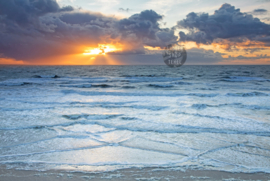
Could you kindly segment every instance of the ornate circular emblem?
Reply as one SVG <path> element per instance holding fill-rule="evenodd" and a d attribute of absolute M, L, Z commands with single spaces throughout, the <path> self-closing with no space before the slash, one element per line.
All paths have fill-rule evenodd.
<path fill-rule="evenodd" d="M 165 63 L 166 64 L 170 67 L 178 67 L 182 66 L 185 62 L 187 57 L 187 53 L 184 47 L 177 44 L 171 44 L 167 46 L 166 46 L 164 51 L 163 54 L 163 59 Z"/>

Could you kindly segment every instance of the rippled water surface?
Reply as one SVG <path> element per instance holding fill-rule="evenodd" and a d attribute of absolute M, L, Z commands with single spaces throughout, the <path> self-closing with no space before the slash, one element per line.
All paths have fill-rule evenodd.
<path fill-rule="evenodd" d="M 52 169 L 62 169 L 82 171 L 102 171 L 134 167 L 167 167 L 179 169 L 191 168 L 217 170 L 236 172 L 270 172 L 270 66 L 185 66 L 178 68 L 171 68 L 164 66 L 53 66 L 43 67 L 1 66 L 0 71 L 0 164 L 4 164 L 11 168 L 43 170 Z"/>

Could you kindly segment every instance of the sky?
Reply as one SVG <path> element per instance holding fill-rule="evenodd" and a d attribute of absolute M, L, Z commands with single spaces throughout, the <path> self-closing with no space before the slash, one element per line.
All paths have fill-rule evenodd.
<path fill-rule="evenodd" d="M 167 45 L 177 43 L 184 46 L 187 51 L 187 57 L 186 64 L 194 65 L 239 64 L 270 64 L 270 0 L 214 0 L 126 0 L 0 0 L 0 64 L 45 65 L 163 65 L 162 53 Z"/>

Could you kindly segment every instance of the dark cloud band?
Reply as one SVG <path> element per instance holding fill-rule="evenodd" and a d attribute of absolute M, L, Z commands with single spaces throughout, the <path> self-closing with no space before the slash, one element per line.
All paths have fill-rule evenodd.
<path fill-rule="evenodd" d="M 240 12 L 240 9 L 235 9 L 235 7 L 228 4 L 223 4 L 220 9 L 216 10 L 214 14 L 210 15 L 207 13 L 189 13 L 184 20 L 178 21 L 177 26 L 180 28 L 184 28 L 189 30 L 189 33 L 179 32 L 180 37 L 182 42 L 189 41 L 193 41 L 199 44 L 209 44 L 213 43 L 216 39 L 226 39 L 235 42 L 239 41 L 241 39 L 246 39 L 254 41 L 268 41 L 270 34 L 270 25 L 266 24 L 262 22 L 258 19 L 249 14 Z"/>
<path fill-rule="evenodd" d="M 66 6 L 61 8 L 55 0 L 0 0 L 0 56 L 21 60 L 34 61 L 37 59 L 52 56 L 68 54 L 83 53 L 83 47 L 96 47 L 100 44 L 115 43 L 119 43 L 124 44 L 124 49 L 122 53 L 126 54 L 130 52 L 138 52 L 143 53 L 144 45 L 153 46 L 165 46 L 169 43 L 177 40 L 173 30 L 160 28 L 159 22 L 162 18 L 162 16 L 151 10 L 142 11 L 141 13 L 132 15 L 131 17 L 119 20 L 113 17 L 109 17 L 99 13 L 95 13 L 77 10 L 70 6 Z"/>

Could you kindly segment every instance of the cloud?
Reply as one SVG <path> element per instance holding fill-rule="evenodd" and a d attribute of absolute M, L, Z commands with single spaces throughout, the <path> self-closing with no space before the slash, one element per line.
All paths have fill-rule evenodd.
<path fill-rule="evenodd" d="M 120 20 L 120 21 L 116 23 L 116 27 L 117 31 L 120 35 L 120 37 L 121 41 L 126 42 L 128 42 L 124 45 L 126 45 L 127 49 L 129 49 L 129 45 L 131 45 L 131 47 L 137 47 L 137 49 L 142 49 L 144 45 L 156 47 L 156 46 L 163 47 L 173 42 L 176 42 L 177 38 L 174 34 L 174 30 L 165 28 L 166 29 L 161 29 L 160 26 L 159 22 L 163 17 L 152 10 L 145 10 L 138 14 L 135 14 L 128 18 Z"/>
<path fill-rule="evenodd" d="M 144 46 L 164 46 L 169 43 L 176 41 L 177 37 L 174 34 L 174 30 L 170 29 L 161 29 L 159 22 L 163 17 L 152 10 L 146 10 L 133 15 L 128 18 L 120 19 L 113 17 L 106 16 L 100 13 L 95 13 L 76 9 L 71 6 L 60 7 L 55 0 L 9 0 L 7 1 L 0 1 L 0 53 L 1 57 L 11 58 L 19 60 L 23 60 L 31 62 L 48 57 L 72 54 L 82 54 L 85 47 L 98 47 L 98 44 L 122 44 L 124 48 L 119 54 L 139 53 L 140 54 L 144 53 Z"/>
<path fill-rule="evenodd" d="M 8 20 L 10 20 L 14 21 L 19 24 L 25 24 L 29 23 L 35 19 L 38 16 L 51 12 L 56 12 L 60 9 L 58 4 L 53 0 L 41 0 L 37 1 L 29 0 L 24 0 L 18 1 L 14 0 L 2 1 L 4 0 L 0 1 L 0 14 L 1 16 L 5 16 Z"/>
<path fill-rule="evenodd" d="M 152 10 L 147 10 L 134 14 L 129 17 L 120 19 L 112 16 L 107 16 L 103 14 L 86 11 L 69 6 L 60 7 L 58 3 L 54 0 L 11 0 L 5 1 L 0 0 L 0 61 L 4 58 L 15 60 L 22 60 L 29 63 L 41 62 L 46 59 L 52 61 L 57 61 L 57 57 L 67 57 L 70 55 L 81 55 L 90 47 L 97 48 L 101 44 L 107 44 L 122 45 L 121 51 L 107 53 L 109 57 L 116 57 L 123 62 L 130 56 L 134 65 L 137 58 L 143 60 L 149 59 L 150 63 L 156 64 L 155 60 L 162 60 L 160 53 L 148 55 L 148 52 L 153 50 L 146 50 L 144 46 L 155 47 L 160 50 L 167 45 L 176 42 L 178 38 L 175 34 L 175 28 L 161 28 L 163 16 Z M 266 46 L 270 46 L 270 32 L 269 25 L 262 22 L 258 19 L 249 14 L 240 12 L 240 10 L 228 4 L 225 4 L 212 15 L 205 13 L 189 13 L 186 18 L 178 22 L 177 27 L 189 30 L 189 33 L 179 32 L 182 42 L 189 41 L 193 41 L 199 44 L 218 44 L 224 48 L 229 49 L 233 46 L 241 46 L 251 53 L 262 50 Z M 222 58 L 223 54 L 210 50 L 198 49 L 194 48 L 189 50 L 187 63 L 217 63 L 228 59 Z M 257 59 L 264 59 L 269 57 L 261 56 L 257 56 Z M 101 59 L 101 55 L 96 59 Z M 237 58 L 244 59 L 242 56 Z M 234 60 L 235 58 L 229 57 Z"/>
<path fill-rule="evenodd" d="M 262 54 L 260 55 L 256 55 L 258 56 L 251 57 L 240 55 L 236 57 L 230 57 L 227 59 L 232 60 L 252 60 L 265 59 L 269 59 L 270 57 L 269 55 L 268 57 L 265 53 L 264 55 Z"/>
<path fill-rule="evenodd" d="M 264 9 L 256 9 L 252 12 L 257 13 L 263 13 L 263 14 L 268 12 L 268 10 Z"/>
<path fill-rule="evenodd" d="M 22 25 L 5 17 L 2 20 L 0 24 L 0 53 L 5 57 L 21 60 L 34 61 L 37 59 L 60 55 L 82 53 L 84 47 L 98 46 L 98 43 L 105 42 L 106 35 L 110 33 L 110 29 L 108 23 L 112 23 L 115 19 L 98 14 L 84 13 L 68 12 L 63 12 L 50 13 L 40 16 L 36 16 L 34 20 Z"/>
<path fill-rule="evenodd" d="M 125 8 L 119 8 L 118 11 L 121 12 L 129 12 L 131 10 L 129 8 L 123 9 Z"/>
<path fill-rule="evenodd" d="M 68 5 L 69 6 L 65 6 L 60 9 L 60 11 L 74 11 L 75 10 L 72 6 Z"/>
<path fill-rule="evenodd" d="M 269 10 L 263 9 L 256 9 L 254 10 L 250 13 L 256 16 L 260 16 L 267 15 L 268 11 Z"/>
<path fill-rule="evenodd" d="M 159 30 L 159 26 L 158 21 L 162 19 L 162 16 L 156 13 L 155 11 L 151 10 L 147 10 L 137 14 L 133 15 L 129 18 L 120 20 L 117 24 L 117 28 L 121 34 L 121 37 L 124 38 L 130 36 L 131 34 L 137 36 L 135 37 L 141 39 L 146 38 L 155 39 L 155 33 Z"/>
<path fill-rule="evenodd" d="M 196 48 L 192 48 L 192 49 L 187 50 L 187 59 L 186 63 L 189 64 L 216 64 L 223 61 L 225 59 L 222 56 L 222 54 L 218 52 L 214 52 L 213 50 L 208 50 Z"/>
<path fill-rule="evenodd" d="M 240 9 L 237 9 L 229 4 L 223 4 L 212 16 L 207 13 L 196 13 L 192 12 L 187 15 L 185 19 L 177 22 L 177 27 L 187 29 L 189 30 L 189 33 L 179 32 L 180 40 L 184 42 L 187 41 L 192 41 L 198 44 L 210 44 L 219 39 L 225 39 L 231 42 L 237 42 L 241 39 L 247 39 L 253 41 L 261 41 L 263 42 L 268 41 L 270 34 L 270 25 L 266 24 L 262 22 L 258 19 L 249 14 L 240 12 Z"/>
<path fill-rule="evenodd" d="M 152 51 L 151 54 L 121 54 L 111 53 L 107 56 L 109 58 L 117 60 L 122 64 L 133 65 L 163 65 L 165 66 L 162 55 L 162 50 L 158 51 Z M 219 53 L 220 52 L 215 52 L 212 50 L 207 50 L 199 48 L 193 48 L 188 50 L 187 51 L 187 60 L 185 64 L 187 65 L 200 64 L 217 64 L 224 61 L 229 59 L 227 59 L 222 57 L 223 54 Z M 96 62 L 98 63 L 106 62 L 102 59 L 106 59 L 107 57 L 102 56 L 98 56 L 97 58 L 96 56 Z M 233 58 L 231 58 L 231 60 L 236 60 Z"/>
<path fill-rule="evenodd" d="M 207 50 L 200 48 L 194 48 L 187 50 L 187 59 L 186 64 L 218 64 L 229 63 L 233 63 L 233 61 L 242 61 L 240 60 L 249 61 L 253 61 L 255 62 L 262 59 L 269 59 L 270 57 L 270 56 L 269 56 L 265 54 L 255 55 L 251 56 L 251 54 L 244 56 L 246 55 L 241 55 L 233 57 L 232 56 L 228 56 L 225 54 L 219 52 L 215 52 L 212 50 Z M 226 55 L 226 58 L 224 58 L 224 55 Z"/>

